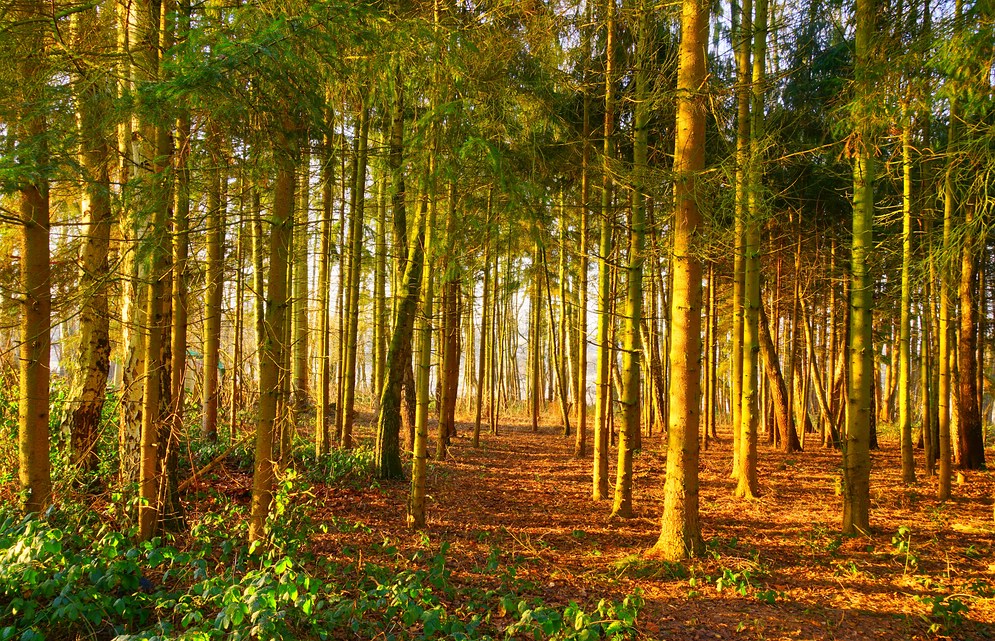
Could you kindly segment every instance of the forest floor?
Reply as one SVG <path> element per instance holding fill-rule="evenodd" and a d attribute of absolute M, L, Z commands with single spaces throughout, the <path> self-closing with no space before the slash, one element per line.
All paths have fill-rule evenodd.
<path fill-rule="evenodd" d="M 316 487 L 317 521 L 330 529 L 314 541 L 316 553 L 345 560 L 356 555 L 389 555 L 394 561 L 447 544 L 446 561 L 455 585 L 514 591 L 562 606 L 573 600 L 590 608 L 602 598 L 619 600 L 639 590 L 646 602 L 637 619 L 638 639 L 995 639 L 995 528 L 993 524 L 994 472 L 975 472 L 954 488 L 954 499 L 943 504 L 935 500 L 936 480 L 922 478 L 921 452 L 916 451 L 920 482 L 909 489 L 901 485 L 898 445 L 882 436 L 882 448 L 873 454 L 871 519 L 873 535 L 849 539 L 839 536 L 842 508 L 837 492 L 842 458 L 838 452 L 815 447 L 803 453 L 784 454 L 761 444 L 759 477 L 762 495 L 754 501 L 735 499 L 730 478 L 731 443 L 720 435 L 700 457 L 700 512 L 707 553 L 685 564 L 654 563 L 640 556 L 656 542 L 663 505 L 665 445 L 657 436 L 646 438 L 635 462 L 634 519 L 609 520 L 610 502 L 591 502 L 591 458 L 575 459 L 572 438 L 565 438 L 550 424 L 533 434 L 527 425 L 504 423 L 499 436 L 483 435 L 478 450 L 469 445 L 470 424 L 462 424 L 446 461 L 428 463 L 428 526 L 423 535 L 405 528 L 408 482 Z M 370 438 L 369 426 L 360 426 L 360 436 Z"/>

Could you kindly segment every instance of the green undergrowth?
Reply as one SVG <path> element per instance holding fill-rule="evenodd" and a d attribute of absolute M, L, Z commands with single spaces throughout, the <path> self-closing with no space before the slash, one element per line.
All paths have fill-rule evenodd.
<path fill-rule="evenodd" d="M 164 537 L 136 544 L 133 531 L 123 532 L 110 527 L 111 516 L 79 505 L 50 510 L 43 518 L 23 518 L 7 507 L 0 509 L 0 641 L 75 638 L 129 640 L 152 639 L 334 639 L 355 638 L 416 639 L 621 639 L 631 637 L 643 601 L 638 592 L 618 602 L 602 601 L 592 606 L 550 604 L 519 594 L 510 581 L 498 591 L 455 585 L 447 563 L 448 545 L 432 546 L 424 536 L 422 549 L 406 559 L 387 541 L 343 564 L 315 556 L 310 547 L 311 536 L 322 529 L 311 521 L 312 499 L 307 483 L 290 472 L 280 482 L 266 541 L 252 549 L 245 544 L 245 510 L 231 502 L 193 520 L 182 537 Z M 326 460 L 325 471 L 353 469 L 363 463 Z M 515 567 L 489 569 L 512 576 Z"/>

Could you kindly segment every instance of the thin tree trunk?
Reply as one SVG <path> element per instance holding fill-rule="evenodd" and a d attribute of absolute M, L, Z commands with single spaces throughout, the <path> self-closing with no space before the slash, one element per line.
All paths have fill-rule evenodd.
<path fill-rule="evenodd" d="M 387 247 L 386 236 L 387 222 L 386 218 L 387 206 L 387 182 L 386 167 L 381 167 L 378 184 L 377 213 L 375 237 L 374 281 L 374 301 L 373 378 L 372 395 L 375 403 L 379 402 L 383 387 L 387 342 L 387 335 L 389 324 L 386 300 L 387 262 Z"/>
<path fill-rule="evenodd" d="M 423 207 L 427 209 L 427 218 L 423 234 L 424 267 L 421 271 L 422 308 L 415 321 L 415 332 L 418 338 L 415 356 L 416 374 L 416 392 L 417 404 L 413 445 L 411 487 L 407 523 L 410 528 L 420 528 L 425 526 L 426 463 L 427 453 L 429 405 L 430 401 L 429 386 L 431 362 L 434 304 L 434 267 L 435 259 L 433 241 L 437 204 L 436 200 L 437 194 L 435 183 L 435 135 L 429 156 L 427 173 L 429 177 Z"/>
<path fill-rule="evenodd" d="M 623 518 L 632 518 L 633 454 L 640 430 L 640 374 L 642 347 L 640 328 L 643 315 L 643 271 L 645 244 L 645 191 L 648 187 L 646 176 L 649 136 L 648 128 L 650 112 L 647 98 L 650 90 L 650 64 L 654 50 L 652 12 L 644 1 L 638 5 L 636 57 L 636 99 L 634 128 L 633 167 L 635 182 L 632 194 L 632 206 L 626 303 L 624 319 L 622 396 L 623 424 L 620 432 L 616 481 L 612 515 Z"/>
<path fill-rule="evenodd" d="M 436 454 L 437 460 L 442 460 L 453 436 L 456 434 L 455 415 L 459 378 L 461 352 L 460 347 L 460 289 L 461 275 L 455 260 L 457 225 L 455 184 L 450 182 L 448 189 L 445 269 L 444 273 L 443 325 L 439 379 L 441 390 L 439 409 L 439 431 Z"/>
<path fill-rule="evenodd" d="M 856 0 L 856 58 L 855 69 L 857 110 L 855 114 L 857 139 L 854 161 L 853 234 L 851 254 L 851 282 L 849 360 L 850 365 L 847 401 L 847 425 L 844 454 L 844 499 L 843 530 L 845 534 L 869 534 L 869 517 L 870 437 L 873 414 L 872 402 L 873 350 L 872 335 L 873 279 L 869 269 L 869 258 L 873 250 L 872 239 L 874 211 L 874 150 L 870 120 L 872 82 L 869 68 L 872 63 L 870 48 L 874 30 L 875 0 Z"/>
<path fill-rule="evenodd" d="M 576 345 L 577 374 L 575 398 L 576 406 L 576 433 L 574 455 L 579 458 L 586 456 L 588 435 L 587 424 L 587 333 L 588 282 L 589 259 L 588 252 L 590 189 L 590 97 L 587 90 L 591 52 L 593 3 L 587 3 L 587 25 L 583 31 L 582 54 L 583 58 L 582 137 L 582 156 L 578 233 L 578 266 L 577 279 L 578 303 Z"/>
<path fill-rule="evenodd" d="M 613 225 L 611 164 L 614 153 L 613 137 L 614 125 L 614 76 L 615 0 L 605 0 L 606 21 L 605 68 L 605 101 L 600 232 L 598 261 L 599 279 L 598 284 L 596 398 L 592 498 L 596 501 L 607 499 L 609 490 L 608 463 L 610 433 L 612 429 L 610 421 L 611 408 L 610 365 L 613 355 L 609 332 L 612 324 L 611 307 L 611 283 L 612 267 L 609 260 L 612 253 L 612 229 Z"/>
<path fill-rule="evenodd" d="M 786 382 L 780 370 L 779 361 L 771 335 L 769 320 L 762 305 L 760 311 L 760 349 L 767 374 L 767 380 L 771 393 L 775 416 L 780 432 L 780 450 L 788 453 L 797 451 L 801 449 L 791 409 Z"/>
<path fill-rule="evenodd" d="M 764 73 L 766 61 L 767 0 L 758 0 L 755 7 L 756 17 L 753 27 L 753 49 L 752 94 L 749 145 L 749 156 L 745 170 L 747 185 L 746 192 L 747 218 L 744 222 L 744 287 L 743 368 L 738 486 L 735 491 L 736 497 L 753 498 L 758 494 L 757 471 L 757 436 L 759 419 L 763 409 L 759 392 L 759 359 L 760 345 L 759 330 L 761 301 L 759 256 L 760 252 L 759 190 L 760 176 L 760 141 L 764 132 L 764 98 L 765 84 Z"/>
<path fill-rule="evenodd" d="M 323 156 L 321 180 L 322 184 L 322 215 L 320 227 L 320 245 L 318 287 L 319 330 L 318 343 L 319 362 L 318 404 L 316 410 L 315 440 L 316 452 L 319 456 L 329 453 L 332 441 L 329 426 L 329 411 L 331 376 L 330 287 L 332 226 L 331 221 L 333 206 L 332 190 L 334 178 L 333 140 L 331 134 L 326 133 L 323 138 Z M 333 111 L 329 107 L 326 113 L 326 131 L 333 131 Z"/>
<path fill-rule="evenodd" d="M 295 208 L 294 242 L 292 280 L 292 405 L 295 416 L 303 413 L 310 403 L 309 374 L 308 354 L 309 350 L 309 324 L 308 311 L 310 295 L 309 284 L 309 271 L 310 179 L 310 140 L 308 135 L 304 140 L 301 164 L 301 177 L 298 183 L 299 206 Z"/>
<path fill-rule="evenodd" d="M 139 540 L 148 540 L 152 535 L 162 506 L 159 502 L 161 463 L 168 440 L 160 434 L 169 394 L 168 363 L 163 357 L 164 334 L 168 335 L 166 286 L 170 257 L 167 249 L 168 217 L 166 171 L 169 149 L 168 131 L 162 126 L 155 126 L 148 122 L 140 122 L 140 129 L 146 142 L 143 161 L 151 168 L 148 206 L 151 213 L 151 223 L 147 237 L 151 250 L 148 258 L 150 279 L 146 287 L 145 369 L 142 390 L 142 409 L 139 476 Z M 136 56 L 142 60 L 143 80 L 154 81 L 159 78 L 159 55 L 169 44 L 169 33 L 158 26 L 162 15 L 168 15 L 169 3 L 141 2 L 138 7 L 134 44 L 139 50 Z"/>
<path fill-rule="evenodd" d="M 358 343 L 359 301 L 363 238 L 369 121 L 369 108 L 363 96 L 359 122 L 357 156 L 354 163 L 353 192 L 351 203 L 349 270 L 346 302 L 347 311 L 346 326 L 344 372 L 341 443 L 343 449 L 352 448 L 352 433 L 355 417 L 356 367 Z"/>
<path fill-rule="evenodd" d="M 916 481 L 914 463 L 912 432 L 910 364 L 911 304 L 912 234 L 912 170 L 911 113 L 907 104 L 904 107 L 902 137 L 903 182 L 903 219 L 900 327 L 899 373 L 898 377 L 899 425 L 902 459 L 902 483 L 912 484 Z"/>
<path fill-rule="evenodd" d="M 409 363 L 404 358 L 405 354 L 410 355 L 410 346 L 423 267 L 425 228 L 423 221 L 424 211 L 420 208 L 413 227 L 415 233 L 408 247 L 405 275 L 401 282 L 403 287 L 396 292 L 396 319 L 388 352 L 384 389 L 381 399 L 378 417 L 374 461 L 378 477 L 382 479 L 394 479 L 403 478 L 403 469 L 400 452 L 401 406 L 401 384 Z"/>
<path fill-rule="evenodd" d="M 211 167 L 208 174 L 206 233 L 207 241 L 206 291 L 204 321 L 205 330 L 204 343 L 203 431 L 206 438 L 213 442 L 217 440 L 217 432 L 220 391 L 219 374 L 223 281 L 225 206 L 222 197 L 222 182 L 228 181 L 222 167 L 226 164 L 221 151 L 223 145 L 219 123 L 213 119 L 208 128 L 208 146 L 211 151 Z"/>
<path fill-rule="evenodd" d="M 737 73 L 736 97 L 737 101 L 737 121 L 735 191 L 734 256 L 734 279 L 732 291 L 732 407 L 733 457 L 731 478 L 737 479 L 741 470 L 740 463 L 742 431 L 744 367 L 748 357 L 744 349 L 744 333 L 745 313 L 744 306 L 746 249 L 745 244 L 745 222 L 749 214 L 748 205 L 748 166 L 750 155 L 750 109 L 752 14 L 752 0 L 741 0 L 742 4 L 735 44 Z M 733 1 L 734 16 L 739 3 Z"/>
<path fill-rule="evenodd" d="M 481 314 L 481 324 L 479 344 L 479 365 L 477 375 L 476 408 L 475 423 L 473 437 L 473 448 L 479 447 L 485 382 L 488 378 L 489 366 L 489 344 L 488 337 L 491 332 L 490 325 L 493 321 L 490 312 L 490 264 L 491 250 L 490 227 L 490 214 L 492 194 L 488 194 L 488 213 L 487 226 L 485 230 L 485 252 L 484 257 Z"/>
<path fill-rule="evenodd" d="M 278 407 L 287 403 L 279 380 L 287 347 L 285 340 L 289 301 L 287 286 L 290 257 L 289 249 L 293 228 L 293 213 L 295 198 L 295 177 L 297 166 L 295 130 L 291 123 L 274 133 L 277 169 L 271 218 L 272 224 L 270 236 L 269 267 L 265 306 L 265 338 L 259 347 L 260 370 L 259 379 L 260 388 L 256 428 L 255 457 L 249 527 L 249 542 L 255 542 L 263 537 L 274 489 L 273 444 Z"/>

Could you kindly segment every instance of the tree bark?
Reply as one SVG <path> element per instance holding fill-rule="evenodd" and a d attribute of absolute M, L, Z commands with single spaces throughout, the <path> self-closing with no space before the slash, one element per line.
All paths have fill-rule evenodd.
<path fill-rule="evenodd" d="M 609 441 L 612 427 L 610 423 L 611 405 L 610 371 L 613 352 L 610 340 L 610 329 L 613 321 L 611 311 L 611 284 L 612 266 L 609 259 L 612 253 L 613 231 L 611 162 L 614 154 L 613 136 L 615 99 L 614 94 L 615 0 L 605 0 L 606 21 L 605 68 L 605 102 L 603 148 L 601 214 L 598 263 L 599 277 L 598 285 L 596 394 L 592 500 L 599 501 L 608 498 L 608 469 Z"/>
<path fill-rule="evenodd" d="M 112 218 L 110 194 L 110 156 L 107 122 L 104 114 L 112 99 L 111 87 L 92 67 L 94 54 L 89 48 L 89 40 L 98 27 L 96 7 L 92 7 L 74 16 L 73 44 L 78 58 L 77 97 L 77 120 L 80 139 L 79 158 L 83 175 L 81 211 L 84 224 L 78 288 L 84 297 L 79 316 L 79 347 L 74 358 L 75 364 L 69 401 L 68 429 L 70 436 L 73 463 L 84 470 L 94 471 L 98 463 L 96 445 L 107 385 L 111 348 L 109 333 L 107 282 L 110 275 L 108 256 Z"/>
<path fill-rule="evenodd" d="M 705 121 L 707 100 L 704 88 L 706 77 L 705 54 L 709 17 L 709 5 L 701 0 L 682 0 L 682 39 L 680 44 L 677 95 L 676 140 L 674 162 L 676 208 L 673 229 L 672 267 L 674 275 L 670 361 L 672 365 L 667 465 L 661 534 L 651 553 L 668 560 L 680 560 L 700 553 L 703 549 L 699 517 L 698 472 L 698 433 L 700 425 L 700 297 L 701 265 L 691 245 L 702 221 L 698 206 L 698 187 L 705 164 Z"/>
<path fill-rule="evenodd" d="M 765 310 L 761 305 L 760 314 L 760 348 L 772 397 L 775 417 L 780 433 L 780 450 L 787 453 L 799 451 L 801 448 L 792 412 L 787 390 L 787 384 L 781 372 L 778 358 L 771 335 L 769 321 Z"/>
<path fill-rule="evenodd" d="M 273 449 L 274 435 L 278 408 L 286 404 L 282 386 L 279 381 L 287 347 L 285 341 L 287 318 L 290 304 L 287 287 L 290 242 L 293 231 L 293 213 L 295 198 L 295 178 L 298 162 L 296 143 L 296 125 L 286 116 L 283 129 L 274 133 L 277 169 L 271 218 L 272 224 L 270 236 L 269 261 L 265 306 L 265 341 L 259 345 L 260 370 L 259 379 L 260 394 L 256 427 L 255 456 L 249 528 L 249 542 L 254 542 L 263 538 L 273 496 L 275 476 L 274 472 Z"/>
<path fill-rule="evenodd" d="M 872 396 L 873 356 L 872 327 L 873 293 L 873 278 L 869 269 L 869 256 L 873 252 L 874 186 L 875 172 L 873 152 L 874 148 L 873 134 L 870 122 L 872 81 L 869 68 L 872 63 L 870 49 L 874 32 L 875 8 L 874 0 L 856 0 L 856 57 L 855 68 L 856 94 L 853 217 L 851 257 L 852 283 L 850 301 L 849 379 L 844 457 L 844 488 L 843 533 L 868 535 L 870 502 L 869 483 L 871 467 L 870 452 L 871 422 L 873 418 Z"/>

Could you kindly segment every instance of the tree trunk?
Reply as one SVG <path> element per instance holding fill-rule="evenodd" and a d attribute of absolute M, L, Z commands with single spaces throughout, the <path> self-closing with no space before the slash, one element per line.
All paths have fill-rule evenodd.
<path fill-rule="evenodd" d="M 322 214 L 320 228 L 320 245 L 318 287 L 319 332 L 318 339 L 319 368 L 318 401 L 316 412 L 315 438 L 316 452 L 319 456 L 329 453 L 331 445 L 331 434 L 329 428 L 329 410 L 331 377 L 330 286 L 332 226 L 331 219 L 333 208 L 332 188 L 334 179 L 334 171 L 333 142 L 331 134 L 326 133 L 323 138 L 323 156 L 321 180 L 322 186 Z M 330 132 L 334 130 L 332 109 L 328 108 L 326 115 L 326 129 Z"/>
<path fill-rule="evenodd" d="M 387 178 L 385 168 L 381 165 L 379 171 L 375 241 L 374 278 L 374 305 L 373 376 L 372 395 L 374 403 L 378 403 L 383 387 L 387 343 L 388 317 L 386 298 L 387 264 L 386 218 Z"/>
<path fill-rule="evenodd" d="M 956 97 L 951 97 L 949 110 L 950 116 L 947 166 L 944 181 L 944 204 L 942 256 L 939 272 L 939 317 L 937 358 L 938 362 L 939 477 L 938 494 L 939 500 L 948 500 L 951 495 L 952 461 L 951 442 L 952 387 L 951 357 L 954 351 L 951 344 L 953 333 L 951 279 L 951 270 L 947 262 L 952 250 L 952 236 L 956 204 L 953 154 L 958 134 L 957 122 L 960 116 Z"/>
<path fill-rule="evenodd" d="M 22 21 L 24 56 L 19 63 L 21 118 L 14 126 L 18 164 L 32 163 L 27 179 L 17 185 L 20 193 L 19 216 L 21 225 L 20 282 L 24 293 L 20 323 L 18 417 L 19 478 L 24 512 L 41 514 L 50 502 L 52 492 L 49 443 L 49 405 L 51 326 L 51 289 L 49 235 L 49 186 L 47 177 L 48 151 L 46 142 L 47 124 L 39 95 L 46 81 L 44 67 L 47 55 L 44 32 L 47 21 L 41 4 L 31 2 L 15 15 Z"/>
<path fill-rule="evenodd" d="M 423 206 L 428 212 L 423 234 L 424 267 L 421 272 L 422 309 L 415 322 L 415 330 L 418 340 L 415 356 L 416 374 L 416 392 L 417 404 L 413 445 L 411 487 L 407 523 L 410 528 L 420 528 L 425 526 L 426 463 L 427 453 L 429 405 L 430 401 L 429 386 L 431 363 L 434 304 L 434 265 L 435 261 L 433 241 L 437 205 L 436 201 L 437 193 L 435 185 L 435 143 L 433 139 L 427 172 L 428 178 L 426 201 Z"/>
<path fill-rule="evenodd" d="M 976 244 L 972 234 L 974 211 L 974 204 L 970 202 L 966 208 L 965 225 L 968 232 L 962 239 L 960 288 L 960 315 L 958 349 L 958 413 L 959 417 L 958 442 L 960 453 L 959 468 L 967 470 L 985 469 L 984 435 L 978 398 L 977 357 L 978 330 L 977 297 L 977 272 L 975 264 Z"/>
<path fill-rule="evenodd" d="M 645 247 L 645 191 L 648 187 L 646 175 L 649 135 L 648 128 L 650 112 L 647 98 L 650 90 L 649 67 L 654 49 L 652 13 L 646 3 L 642 2 L 638 5 L 636 57 L 636 85 L 633 158 L 634 184 L 631 221 L 627 287 L 623 334 L 622 421 L 618 450 L 617 474 L 612 515 L 624 518 L 632 517 L 633 454 L 640 430 L 641 355 L 643 350 L 640 333 L 642 317 L 644 251 Z"/>
<path fill-rule="evenodd" d="M 577 276 L 578 306 L 576 340 L 577 375 L 575 396 L 576 410 L 576 425 L 574 455 L 578 458 L 586 456 L 588 435 L 587 424 L 587 331 L 588 283 L 589 259 L 588 252 L 590 189 L 590 97 L 587 90 L 589 75 L 589 60 L 591 55 L 592 23 L 593 3 L 586 3 L 587 25 L 583 30 L 582 71 L 583 76 L 582 119 L 582 158 L 580 196 L 578 211 L 578 267 Z"/>
<path fill-rule="evenodd" d="M 598 501 L 608 498 L 608 462 L 610 433 L 612 429 L 609 419 L 611 412 L 610 365 L 613 353 L 610 337 L 610 329 L 612 324 L 611 307 L 611 282 L 612 266 L 609 259 L 612 252 L 612 229 L 613 225 L 611 163 L 614 153 L 613 137 L 614 123 L 614 62 L 615 0 L 605 0 L 606 41 L 605 48 L 605 110 L 604 121 L 601 213 L 598 265 L 599 272 L 598 301 L 596 392 L 593 476 L 593 500 Z"/>
<path fill-rule="evenodd" d="M 403 357 L 410 356 L 411 338 L 422 276 L 425 232 L 423 221 L 424 211 L 419 211 L 414 224 L 415 234 L 408 246 L 405 275 L 401 282 L 403 287 L 395 293 L 397 313 L 388 353 L 384 387 L 378 416 L 374 460 L 378 479 L 403 479 L 403 469 L 400 452 L 401 406 L 401 390 L 402 380 L 410 362 Z"/>
<path fill-rule="evenodd" d="M 473 438 L 473 448 L 479 447 L 481 428 L 484 389 L 489 369 L 488 364 L 489 344 L 488 337 L 491 332 L 490 325 L 493 321 L 490 315 L 490 258 L 491 254 L 490 221 L 491 195 L 488 195 L 488 212 L 487 225 L 485 229 L 485 252 L 484 257 L 481 314 L 481 325 L 478 352 L 479 365 L 477 374 L 476 411 Z"/>
<path fill-rule="evenodd" d="M 169 149 L 168 131 L 163 127 L 142 121 L 140 128 L 145 144 L 142 153 L 143 166 L 150 167 L 148 201 L 151 219 L 147 240 L 151 249 L 148 259 L 150 277 L 146 286 L 146 312 L 144 373 L 142 396 L 139 480 L 139 540 L 148 540 L 152 536 L 163 505 L 159 503 L 161 464 L 169 441 L 167 428 L 160 433 L 168 407 L 170 387 L 168 372 L 169 362 L 164 357 L 164 334 L 168 337 L 169 326 L 167 320 L 169 314 L 166 284 L 169 277 L 168 268 L 171 257 L 167 249 L 168 215 L 166 172 Z M 137 8 L 138 15 L 133 43 L 138 49 L 135 57 L 140 60 L 142 80 L 153 81 L 158 80 L 160 52 L 170 45 L 168 31 L 159 30 L 160 12 L 169 12 L 168 3 L 140 2 Z"/>
<path fill-rule="evenodd" d="M 740 457 L 742 450 L 743 421 L 742 416 L 745 397 L 743 392 L 744 368 L 750 357 L 744 349 L 745 297 L 745 222 L 749 214 L 748 204 L 749 178 L 748 167 L 750 155 L 750 108 L 752 17 L 752 0 L 741 0 L 742 5 L 738 27 L 735 34 L 737 77 L 736 96 L 737 104 L 736 165 L 735 175 L 734 270 L 731 307 L 733 315 L 732 334 L 732 404 L 733 460 L 731 478 L 738 479 L 741 470 Z M 740 3 L 733 2 L 734 15 Z"/>
<path fill-rule="evenodd" d="M 700 339 L 700 299 L 701 265 L 691 245 L 702 221 L 698 206 L 698 185 L 705 166 L 705 121 L 707 101 L 705 51 L 709 18 L 709 5 L 701 0 L 684 0 L 682 4 L 682 39 L 680 44 L 677 95 L 676 140 L 674 162 L 676 208 L 673 225 L 672 267 L 674 275 L 670 361 L 672 368 L 667 464 L 661 533 L 652 553 L 668 560 L 678 560 L 699 554 L 704 548 L 699 521 L 698 468 L 698 444 L 700 391 L 699 374 L 701 350 Z"/>
<path fill-rule="evenodd" d="M 439 409 L 439 429 L 436 453 L 436 460 L 443 460 L 447 449 L 456 431 L 455 422 L 455 412 L 459 380 L 460 362 L 461 311 L 460 298 L 460 289 L 461 275 L 455 258 L 457 227 L 455 184 L 450 182 L 448 192 L 446 235 L 446 252 L 444 277 L 443 314 L 441 356 L 441 365 L 439 375 L 441 390 Z"/>
<path fill-rule="evenodd" d="M 343 366 L 344 374 L 341 445 L 344 450 L 352 447 L 352 434 L 355 417 L 356 367 L 358 344 L 359 302 L 363 239 L 369 121 L 369 108 L 364 95 L 359 118 L 357 156 L 354 163 L 353 190 L 351 205 L 349 267 L 347 290 L 346 346 Z"/>
<path fill-rule="evenodd" d="M 208 126 L 208 146 L 211 151 L 211 167 L 208 173 L 206 232 L 207 247 L 206 288 L 204 323 L 205 330 L 204 343 L 203 430 L 206 438 L 214 443 L 217 439 L 217 432 L 220 391 L 219 372 L 224 263 L 224 248 L 225 204 L 222 198 L 222 183 L 227 181 L 227 177 L 221 168 L 226 165 L 221 149 L 223 144 L 219 124 L 215 119 Z"/>
<path fill-rule="evenodd" d="M 797 451 L 801 449 L 791 409 L 786 382 L 781 372 L 778 358 L 771 335 L 769 320 L 765 311 L 761 305 L 760 314 L 760 349 L 762 356 L 773 403 L 775 417 L 780 433 L 780 447 L 781 451 L 788 453 Z"/>
<path fill-rule="evenodd" d="M 256 429 L 255 456 L 249 529 L 250 544 L 263 538 L 274 489 L 273 444 L 278 407 L 286 403 L 280 379 L 280 372 L 285 361 L 285 339 L 289 302 L 287 286 L 290 241 L 293 233 L 293 213 L 295 198 L 295 176 L 298 164 L 294 123 L 286 122 L 284 128 L 274 133 L 277 169 L 271 218 L 272 222 L 270 237 L 269 262 L 265 307 L 265 339 L 259 346 L 260 371 L 259 376 L 259 399 Z"/>
<path fill-rule="evenodd" d="M 110 151 L 104 114 L 112 99 L 110 86 L 92 70 L 92 52 L 88 50 L 86 34 L 97 28 L 97 12 L 94 6 L 75 16 L 74 47 L 78 56 L 79 76 L 76 81 L 81 88 L 77 95 L 77 118 L 80 140 L 79 157 L 83 175 L 81 211 L 84 224 L 78 289 L 83 294 L 79 317 L 79 347 L 74 357 L 75 364 L 69 400 L 68 430 L 70 435 L 73 464 L 87 471 L 95 470 L 98 463 L 96 448 L 100 421 L 106 394 L 111 348 L 109 336 L 108 301 L 106 282 L 110 274 L 108 255 L 112 219 L 110 193 Z"/>
<path fill-rule="evenodd" d="M 760 311 L 761 305 L 760 278 L 760 223 L 759 219 L 760 141 L 764 132 L 764 74 L 766 58 L 767 0 L 758 0 L 756 4 L 756 19 L 753 26 L 754 38 L 753 80 L 750 123 L 749 154 L 745 166 L 747 219 L 744 223 L 744 282 L 743 369 L 740 436 L 739 472 L 736 496 L 752 498 L 758 494 L 757 471 L 757 438 L 759 418 L 763 408 L 759 394 Z"/>
<path fill-rule="evenodd" d="M 856 0 L 856 56 L 855 67 L 856 97 L 855 128 L 857 136 L 854 163 L 853 230 L 851 254 L 852 283 L 849 352 L 849 382 L 847 399 L 846 444 L 844 451 L 844 496 L 843 533 L 868 535 L 870 498 L 869 490 L 871 422 L 873 418 L 872 396 L 873 356 L 872 328 L 873 278 L 869 269 L 869 258 L 873 251 L 874 185 L 874 144 L 870 122 L 872 81 L 870 77 L 871 53 L 870 48 L 874 30 L 875 9 L 874 0 Z"/>
<path fill-rule="evenodd" d="M 916 480 L 915 476 L 912 433 L 910 361 L 911 309 L 912 230 L 912 170 L 911 113 L 907 104 L 904 106 L 902 138 L 903 182 L 903 218 L 901 296 L 898 377 L 899 425 L 902 460 L 902 479 L 904 484 L 913 484 Z"/>

